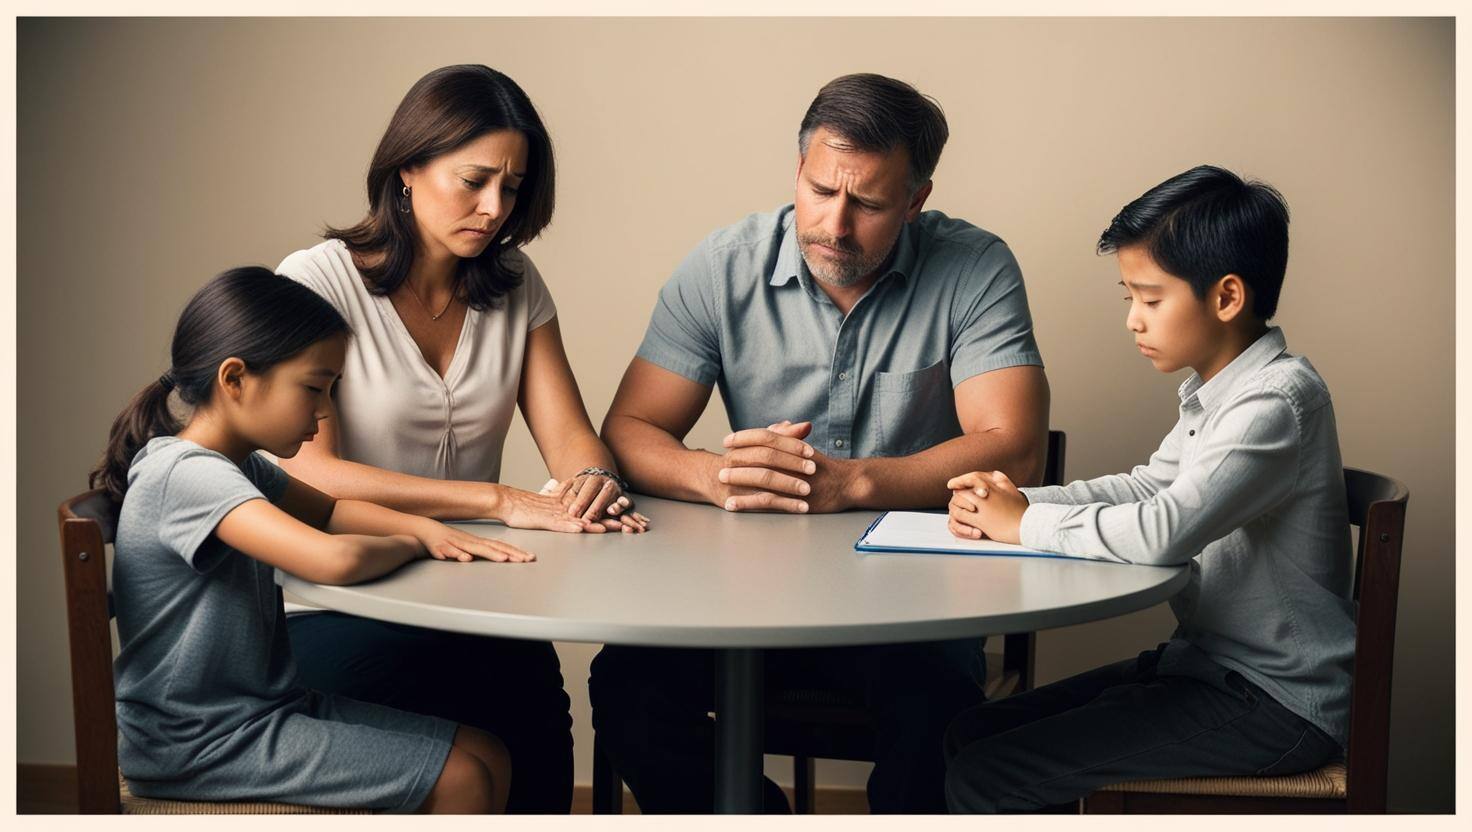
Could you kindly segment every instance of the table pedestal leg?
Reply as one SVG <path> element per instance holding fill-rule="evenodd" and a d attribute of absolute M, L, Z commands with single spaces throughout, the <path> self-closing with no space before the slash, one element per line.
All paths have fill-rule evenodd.
<path fill-rule="evenodd" d="M 715 809 L 718 813 L 761 813 L 763 797 L 764 669 L 763 651 L 759 649 L 728 649 L 719 651 L 716 685 L 716 758 Z"/>

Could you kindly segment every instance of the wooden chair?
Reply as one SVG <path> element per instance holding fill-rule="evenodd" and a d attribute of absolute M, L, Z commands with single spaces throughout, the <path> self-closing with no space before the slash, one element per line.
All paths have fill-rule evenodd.
<path fill-rule="evenodd" d="M 875 730 L 863 703 L 848 693 L 834 690 L 792 689 L 773 692 L 766 705 L 765 753 L 789 755 L 794 758 L 795 813 L 813 813 L 815 786 L 815 758 L 871 762 Z M 1034 682 L 1035 632 L 1004 635 L 1002 655 L 988 654 L 988 677 L 984 691 L 988 700 L 1030 689 Z M 623 784 L 595 735 L 593 757 L 594 774 L 593 803 L 594 813 L 618 813 L 622 811 Z M 1062 484 L 1066 449 L 1066 433 L 1050 430 L 1043 483 L 1049 485 Z"/>
<path fill-rule="evenodd" d="M 1215 777 L 1151 780 L 1117 784 L 1098 791 L 1081 801 L 1083 813 L 1382 813 L 1386 811 L 1391 683 L 1404 523 L 1409 494 L 1405 485 L 1391 478 L 1356 469 L 1344 469 L 1350 524 L 1360 528 L 1353 591 L 1358 606 L 1356 643 L 1347 756 L 1311 772 L 1279 777 Z"/>
<path fill-rule="evenodd" d="M 317 814 L 365 813 L 365 810 L 333 810 L 293 805 L 250 802 L 192 802 L 146 799 L 132 795 L 118 767 L 117 730 L 110 622 L 113 616 L 112 598 L 109 589 L 105 546 L 114 540 L 120 507 L 102 490 L 92 490 L 62 502 L 58 510 L 67 608 L 74 712 L 79 812 L 86 814 Z"/>

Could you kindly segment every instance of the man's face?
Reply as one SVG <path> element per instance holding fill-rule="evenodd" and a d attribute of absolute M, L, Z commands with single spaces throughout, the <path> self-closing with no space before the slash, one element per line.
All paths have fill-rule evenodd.
<path fill-rule="evenodd" d="M 843 149 L 848 144 L 822 126 L 812 133 L 805 157 L 799 159 L 795 201 L 795 220 L 801 253 L 814 278 L 835 288 L 846 288 L 869 278 L 885 263 L 905 223 L 917 217 L 931 188 L 928 182 L 912 195 L 910 191 L 908 151 L 902 146 L 880 153 Z"/>

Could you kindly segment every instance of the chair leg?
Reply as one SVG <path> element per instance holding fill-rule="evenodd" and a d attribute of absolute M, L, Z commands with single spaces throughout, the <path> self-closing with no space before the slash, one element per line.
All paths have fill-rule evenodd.
<path fill-rule="evenodd" d="M 1118 792 L 1095 792 L 1079 800 L 1079 814 L 1125 814 L 1125 795 Z"/>
<path fill-rule="evenodd" d="M 813 814 L 815 810 L 815 760 L 810 757 L 794 756 L 794 814 Z"/>
<path fill-rule="evenodd" d="M 621 814 L 623 806 L 623 784 L 612 761 L 603 750 L 595 734 L 593 753 L 593 814 Z"/>

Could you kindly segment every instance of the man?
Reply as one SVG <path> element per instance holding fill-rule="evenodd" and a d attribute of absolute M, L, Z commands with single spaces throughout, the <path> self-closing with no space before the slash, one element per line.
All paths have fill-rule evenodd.
<path fill-rule="evenodd" d="M 643 344 L 625 374 L 602 431 L 625 476 L 639 492 L 712 503 L 730 511 L 827 512 L 855 509 L 940 508 L 948 502 L 947 479 L 972 469 L 1001 470 L 1016 481 L 1038 483 L 1044 462 L 1048 393 L 1018 267 L 1006 244 L 987 231 L 923 208 L 948 130 L 940 108 L 909 85 L 874 74 L 839 77 L 821 89 L 800 125 L 795 205 L 747 218 L 708 237 L 688 256 L 662 290 Z M 980 640 L 768 653 L 768 682 L 775 687 L 840 687 L 860 694 L 876 720 L 875 768 L 867 787 L 871 811 L 944 812 L 942 738 L 949 718 L 979 700 Z M 713 658 L 709 651 L 606 647 L 595 660 L 590 681 L 595 729 L 644 811 L 710 811 L 713 787 Z M 685 447 L 681 441 L 701 414 L 718 382 L 733 431 L 719 454 Z M 766 781 L 767 807 L 786 807 L 780 789 Z"/>

